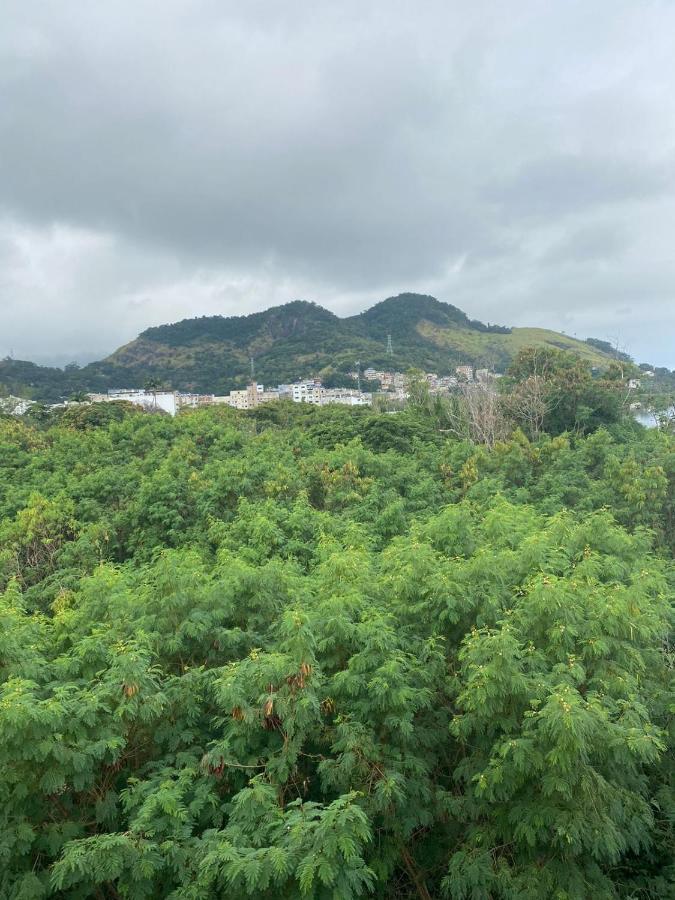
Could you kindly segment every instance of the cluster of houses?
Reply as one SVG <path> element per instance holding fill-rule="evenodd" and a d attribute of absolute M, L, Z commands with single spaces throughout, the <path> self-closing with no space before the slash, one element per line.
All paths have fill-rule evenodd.
<path fill-rule="evenodd" d="M 346 388 L 325 388 L 320 380 L 314 379 L 286 384 L 279 384 L 276 389 L 264 390 L 264 386 L 252 382 L 246 389 L 231 391 L 228 395 L 210 397 L 207 404 L 226 404 L 238 409 L 247 409 L 254 408 L 261 404 L 278 400 L 288 400 L 298 403 L 308 403 L 320 406 L 335 404 L 354 406 L 372 405 L 372 393 Z"/>
<path fill-rule="evenodd" d="M 324 406 L 334 404 L 353 406 L 368 406 L 372 404 L 373 393 L 352 388 L 326 388 L 318 378 L 284 384 L 280 384 L 275 388 L 265 390 L 264 386 L 253 381 L 244 389 L 231 391 L 226 395 L 201 394 L 164 390 L 136 389 L 116 389 L 103 393 L 88 393 L 86 403 L 126 401 L 150 411 L 160 411 L 174 416 L 182 409 L 219 405 L 226 405 L 239 410 L 253 409 L 263 404 L 280 400 Z M 359 385 L 362 377 L 366 382 L 379 383 L 379 390 L 392 399 L 406 400 L 408 396 L 408 376 L 399 372 L 386 372 L 368 368 L 363 373 L 355 372 L 348 373 Z M 474 369 L 470 366 L 458 366 L 454 376 L 439 376 L 434 373 L 424 373 L 431 393 L 449 392 L 461 382 L 484 382 L 497 377 L 486 369 Z M 0 400 L 0 412 L 5 411 L 15 415 L 23 415 L 32 405 L 32 401 L 11 397 Z M 77 405 L 82 402 L 73 400 L 54 405 L 55 408 Z"/>
<path fill-rule="evenodd" d="M 449 392 L 455 388 L 461 383 L 486 383 L 502 376 L 491 372 L 486 368 L 475 368 L 469 365 L 460 365 L 455 368 L 455 375 L 441 376 L 435 373 L 424 373 L 431 394 L 440 394 Z M 405 373 L 380 371 L 371 367 L 364 370 L 361 377 L 368 382 L 378 382 L 380 391 L 403 401 L 408 398 L 408 377 Z M 356 381 L 359 377 L 360 373 L 355 371 L 348 373 Z"/>
<path fill-rule="evenodd" d="M 107 402 L 126 401 L 142 407 L 149 411 L 162 411 L 174 416 L 182 409 L 221 405 L 226 405 L 239 410 L 252 409 L 269 402 L 287 400 L 298 403 L 308 403 L 320 406 L 332 404 L 340 404 L 352 406 L 372 405 L 372 393 L 344 388 L 325 388 L 319 380 L 309 380 L 290 384 L 279 384 L 277 388 L 265 390 L 264 385 L 252 381 L 245 389 L 230 391 L 227 395 L 199 394 L 171 391 L 138 389 L 110 390 L 105 394 L 88 394 L 89 402 Z"/>

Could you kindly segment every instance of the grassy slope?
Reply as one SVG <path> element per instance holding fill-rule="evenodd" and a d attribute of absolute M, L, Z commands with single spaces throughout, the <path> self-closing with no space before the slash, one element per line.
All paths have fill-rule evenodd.
<path fill-rule="evenodd" d="M 499 367 L 503 358 L 512 358 L 524 347 L 533 346 L 552 347 L 570 351 L 600 367 L 607 366 L 608 357 L 584 342 L 550 330 L 538 328 L 513 328 L 511 334 L 497 334 L 461 329 L 445 329 L 428 322 L 420 322 L 417 328 L 418 333 L 432 344 L 466 356 L 467 362 L 478 362 L 493 363 Z"/>

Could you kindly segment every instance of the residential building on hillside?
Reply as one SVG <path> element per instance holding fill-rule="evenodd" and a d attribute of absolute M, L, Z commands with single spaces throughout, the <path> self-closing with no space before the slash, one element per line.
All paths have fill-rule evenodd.
<path fill-rule="evenodd" d="M 250 403 L 251 398 L 251 394 L 246 388 L 241 390 L 233 390 L 224 398 L 224 402 L 231 407 L 238 409 L 249 409 L 253 404 Z"/>
<path fill-rule="evenodd" d="M 352 389 L 325 389 L 321 405 L 338 404 L 342 404 L 352 406 L 372 405 L 372 394 L 367 392 L 362 392 Z"/>
<path fill-rule="evenodd" d="M 289 387 L 293 402 L 318 402 L 319 392 L 325 390 L 319 380 L 312 379 L 307 381 L 296 382 L 284 387 Z"/>
<path fill-rule="evenodd" d="M 275 389 L 265 390 L 264 385 L 252 381 L 246 388 L 233 390 L 226 395 L 201 394 L 166 391 L 149 391 L 141 389 L 112 389 L 106 394 L 88 394 L 89 402 L 104 402 L 125 400 L 149 410 L 161 410 L 174 416 L 181 409 L 223 404 L 242 410 L 252 409 L 262 404 L 279 400 L 287 400 L 319 406 L 338 404 L 353 406 L 372 405 L 373 394 L 350 388 L 325 388 L 319 379 L 313 378 L 290 383 L 279 384 Z M 364 370 L 363 377 L 367 380 L 379 381 L 382 392 L 392 399 L 404 401 L 408 398 L 408 376 L 402 372 L 377 370 L 372 367 Z M 474 372 L 472 366 L 457 366 L 457 375 L 440 376 L 433 372 L 424 373 L 424 377 L 432 394 L 450 392 L 458 383 L 458 379 L 474 381 Z M 484 369 L 478 369 L 475 377 L 480 380 L 497 377 Z M 352 377 L 358 378 L 358 372 L 351 372 Z"/>
<path fill-rule="evenodd" d="M 280 392 L 277 390 L 271 390 L 265 391 L 264 385 L 253 382 L 244 389 L 230 391 L 229 395 L 214 397 L 212 402 L 218 404 L 225 404 L 237 409 L 249 409 L 256 408 L 258 405 L 280 399 Z"/>

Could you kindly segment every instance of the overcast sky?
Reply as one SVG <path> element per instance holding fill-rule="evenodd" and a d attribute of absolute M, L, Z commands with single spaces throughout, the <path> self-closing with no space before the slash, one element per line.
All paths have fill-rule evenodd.
<path fill-rule="evenodd" d="M 402 290 L 432 293 L 483 320 L 515 325 L 534 325 L 616 340 L 639 360 L 675 367 L 675 6 L 672 0 L 508 0 L 460 2 L 213 0 L 116 0 L 111 2 L 4 0 L 0 33 L 0 354 L 46 362 L 87 361 L 107 354 L 148 326 L 201 314 L 242 314 L 298 298 L 315 301 L 344 316 Z"/>

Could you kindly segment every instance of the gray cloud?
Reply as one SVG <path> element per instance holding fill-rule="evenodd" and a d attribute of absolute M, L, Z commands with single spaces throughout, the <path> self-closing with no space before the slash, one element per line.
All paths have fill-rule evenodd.
<path fill-rule="evenodd" d="M 674 183 L 672 174 L 664 164 L 655 165 L 643 160 L 619 159 L 612 156 L 610 147 L 603 158 L 574 155 L 551 156 L 525 164 L 516 174 L 488 191 L 488 197 L 500 205 L 509 218 L 521 215 L 550 216 L 577 215 L 609 205 L 614 205 L 658 197 L 671 191 Z"/>
<path fill-rule="evenodd" d="M 630 245 L 630 236 L 622 223 L 602 223 L 582 226 L 577 230 L 568 232 L 560 239 L 555 242 L 543 256 L 543 261 L 550 264 L 569 263 L 581 263 L 595 261 L 615 261 L 620 259 L 623 253 L 627 251 Z"/>
<path fill-rule="evenodd" d="M 670 88 L 675 72 L 671 49 L 675 9 L 666 1 L 637 6 L 625 0 L 547 4 L 526 0 L 510 10 L 495 0 L 482 0 L 464 9 L 432 0 L 421 9 L 402 2 L 299 3 L 121 0 L 112 5 L 8 0 L 0 42 L 0 350 L 43 360 L 89 359 L 111 350 L 149 324 L 205 313 L 240 314 L 303 295 L 345 314 L 400 290 L 427 290 L 489 320 L 563 328 L 602 337 L 612 333 L 618 308 L 626 341 L 635 355 L 675 366 L 675 273 L 666 236 L 674 214 L 675 101 Z"/>

